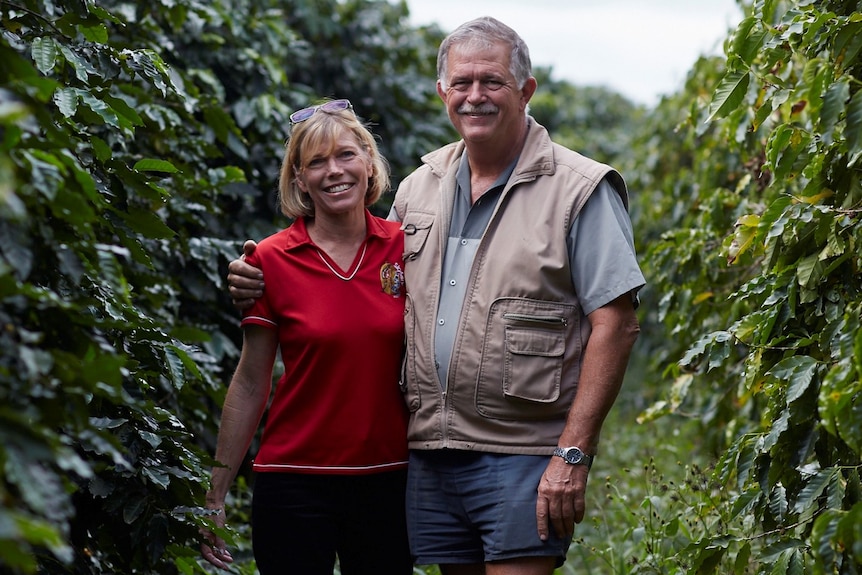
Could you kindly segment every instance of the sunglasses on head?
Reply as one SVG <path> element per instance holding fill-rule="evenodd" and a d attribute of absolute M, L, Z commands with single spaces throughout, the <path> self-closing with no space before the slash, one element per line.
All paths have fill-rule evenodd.
<path fill-rule="evenodd" d="M 294 112 L 288 117 L 293 125 L 307 120 L 315 114 L 319 110 L 326 112 L 334 112 L 349 109 L 353 111 L 352 103 L 346 99 L 339 99 L 326 102 L 322 104 L 304 108 Z"/>

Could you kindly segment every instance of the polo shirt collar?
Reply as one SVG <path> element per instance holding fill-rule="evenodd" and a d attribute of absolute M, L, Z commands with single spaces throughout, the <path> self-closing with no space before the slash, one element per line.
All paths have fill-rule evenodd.
<path fill-rule="evenodd" d="M 297 248 L 304 245 L 314 245 L 308 233 L 307 226 L 307 221 L 308 217 L 303 217 L 295 220 L 293 224 L 288 228 L 285 244 L 285 250 L 289 250 Z M 369 210 L 365 208 L 366 231 L 366 241 L 373 237 L 385 239 L 391 238 L 391 232 L 385 228 L 381 221 L 377 218 L 373 217 Z"/>

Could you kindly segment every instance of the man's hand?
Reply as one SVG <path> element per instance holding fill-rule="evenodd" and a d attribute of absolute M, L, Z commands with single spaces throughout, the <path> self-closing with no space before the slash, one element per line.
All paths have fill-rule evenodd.
<path fill-rule="evenodd" d="M 571 538 L 574 531 L 574 524 L 582 522 L 585 512 L 585 494 L 589 468 L 585 465 L 572 465 L 565 463 L 560 457 L 552 457 L 539 483 L 536 512 L 538 533 L 541 540 L 547 540 L 549 533 L 549 526 L 553 528 L 559 538 Z"/>
<path fill-rule="evenodd" d="M 258 245 L 252 240 L 247 240 L 243 246 L 243 255 L 239 258 L 231 261 L 228 267 L 229 272 L 227 278 L 230 293 L 234 306 L 241 310 L 247 309 L 253 305 L 255 300 L 263 295 L 264 284 L 261 270 L 246 263 L 245 258 L 253 253 Z"/>

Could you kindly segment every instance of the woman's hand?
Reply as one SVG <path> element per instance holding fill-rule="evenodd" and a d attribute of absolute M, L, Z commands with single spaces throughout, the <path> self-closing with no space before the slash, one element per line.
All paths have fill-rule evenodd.
<path fill-rule="evenodd" d="M 204 537 L 205 541 L 201 543 L 201 553 L 204 559 L 216 567 L 221 569 L 226 570 L 233 561 L 233 557 L 227 549 L 224 540 L 218 537 L 210 530 L 201 528 L 201 533 Z M 220 528 L 225 527 L 225 509 L 222 507 L 212 509 L 217 512 L 212 516 L 213 522 Z"/>

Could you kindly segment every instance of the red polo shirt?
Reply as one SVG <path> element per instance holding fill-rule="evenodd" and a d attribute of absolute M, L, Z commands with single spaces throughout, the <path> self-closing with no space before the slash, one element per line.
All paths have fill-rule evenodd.
<path fill-rule="evenodd" d="M 254 465 L 255 471 L 337 474 L 363 474 L 407 467 L 406 427 L 408 414 L 398 385 L 404 336 L 403 236 L 398 224 L 377 218 L 366 212 L 368 234 L 364 255 L 362 247 L 349 270 L 341 270 L 311 242 L 303 218 L 288 228 L 261 241 L 249 263 L 262 269 L 267 285 L 263 296 L 245 313 L 242 325 L 256 324 L 278 330 L 284 374 L 279 378 L 267 416 L 261 443 Z M 349 277 L 358 264 L 359 269 L 349 282 L 337 276 L 322 258 L 343 277 Z"/>

